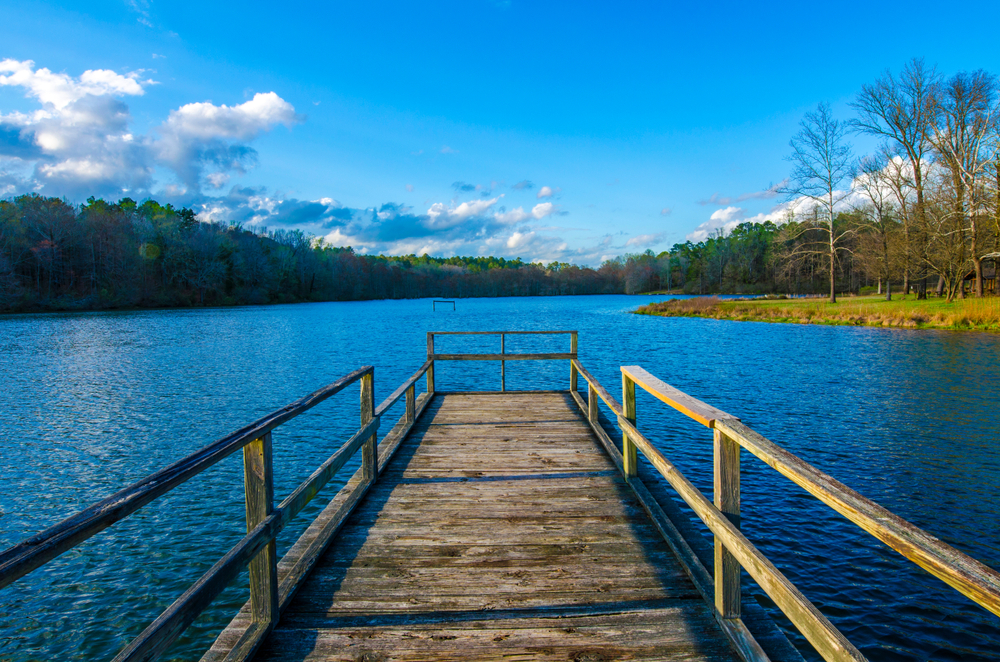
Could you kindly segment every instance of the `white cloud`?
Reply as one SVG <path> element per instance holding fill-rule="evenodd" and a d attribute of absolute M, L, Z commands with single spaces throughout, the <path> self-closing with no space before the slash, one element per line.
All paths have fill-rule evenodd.
<path fill-rule="evenodd" d="M 541 199 L 547 197 L 552 197 L 554 194 L 553 189 L 548 186 L 544 186 L 540 188 L 537 194 L 537 199 Z"/>
<path fill-rule="evenodd" d="M 427 211 L 428 222 L 427 226 L 433 228 L 444 228 L 451 227 L 462 222 L 470 217 L 481 215 L 500 200 L 504 196 L 501 195 L 491 199 L 465 202 L 453 207 L 447 206 L 443 203 L 434 203 Z"/>
<path fill-rule="evenodd" d="M 45 68 L 34 70 L 35 64 L 32 60 L 21 61 L 6 59 L 0 62 L 0 86 L 23 86 L 31 96 L 52 109 L 60 110 L 88 95 L 134 96 L 144 94 L 143 85 L 154 84 L 152 80 L 140 81 L 138 72 L 122 75 L 110 70 L 87 70 L 77 80 L 66 74 L 56 74 Z"/>
<path fill-rule="evenodd" d="M 637 247 L 642 248 L 652 246 L 663 241 L 666 233 L 657 233 L 653 234 L 643 234 L 629 239 L 625 244 L 626 247 Z"/>
<path fill-rule="evenodd" d="M 665 207 L 661 209 L 660 214 L 662 216 L 667 216 L 671 214 L 672 213 L 672 209 L 667 207 Z"/>
<path fill-rule="evenodd" d="M 251 101 L 235 106 L 195 103 L 176 108 L 153 134 L 138 137 L 130 131 L 131 115 L 121 97 L 142 95 L 152 80 L 141 80 L 139 72 L 123 74 L 108 70 L 87 70 L 77 78 L 44 68 L 36 69 L 34 62 L 7 59 L 0 62 L 0 85 L 22 87 L 26 97 L 36 99 L 42 107 L 31 113 L 0 114 L 0 128 L 7 138 L 0 145 L 0 169 L 22 173 L 15 189 L 80 199 L 93 195 L 120 195 L 127 191 L 134 197 L 151 194 L 156 170 L 164 166 L 175 173 L 183 186 L 170 189 L 172 182 L 158 182 L 166 193 L 185 191 L 192 196 L 205 187 L 217 189 L 227 184 L 231 172 L 243 172 L 255 163 L 256 153 L 247 143 L 278 124 L 290 125 L 300 120 L 291 105 L 273 92 L 255 95 Z"/>
<path fill-rule="evenodd" d="M 167 120 L 160 129 L 163 134 L 204 141 L 224 139 L 248 141 L 279 124 L 290 126 L 299 121 L 293 106 L 273 92 L 255 94 L 252 100 L 236 106 L 217 106 L 207 102 L 187 104 L 171 112 Z"/>
<path fill-rule="evenodd" d="M 532 216 L 536 219 L 541 219 L 558 211 L 554 204 L 550 202 L 543 203 L 540 203 L 534 206 L 532 210 Z"/>

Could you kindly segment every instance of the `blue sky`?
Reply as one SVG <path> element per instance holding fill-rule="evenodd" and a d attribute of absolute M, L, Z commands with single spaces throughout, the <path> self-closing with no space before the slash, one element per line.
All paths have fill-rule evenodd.
<path fill-rule="evenodd" d="M 34 190 L 79 202 L 90 195 L 148 197 L 194 207 L 204 218 L 303 230 L 364 252 L 498 255 L 591 264 L 624 252 L 660 251 L 738 219 L 762 218 L 783 200 L 770 189 L 788 174 L 788 142 L 803 114 L 827 100 L 841 119 L 861 85 L 917 55 L 944 73 L 981 68 L 1000 73 L 1000 55 L 988 28 L 1000 20 L 1000 3 L 967 3 L 961 12 L 944 11 L 940 3 L 673 3 L 651 4 L 469 1 L 429 4 L 384 2 L 309 4 L 119 1 L 80 3 L 5 2 L 5 34 L 0 53 L 0 196 Z M 870 151 L 875 144 L 859 137 L 856 152 Z"/>

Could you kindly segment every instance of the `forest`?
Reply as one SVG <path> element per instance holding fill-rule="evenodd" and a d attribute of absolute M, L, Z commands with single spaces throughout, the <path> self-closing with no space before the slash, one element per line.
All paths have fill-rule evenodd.
<path fill-rule="evenodd" d="M 704 241 L 675 244 L 669 251 L 619 256 L 593 269 L 559 262 L 545 264 L 498 258 L 364 255 L 293 230 L 271 230 L 200 221 L 193 210 L 126 198 L 113 202 L 92 198 L 78 207 L 62 199 L 26 194 L 0 201 L 0 311 L 60 310 L 248 304 L 431 297 L 488 297 L 652 292 L 783 294 L 857 294 L 870 287 L 890 298 L 895 293 L 925 298 L 929 292 L 947 298 L 996 293 L 995 262 L 1000 253 L 1000 89 L 996 76 L 979 70 L 945 77 L 915 58 L 896 75 L 889 72 L 862 88 L 851 105 L 854 118 L 836 120 L 825 103 L 806 115 L 790 143 L 792 171 L 782 190 L 787 199 L 778 218 L 717 230 Z M 876 153 L 855 157 L 849 139 L 857 134 L 877 138 Z"/>

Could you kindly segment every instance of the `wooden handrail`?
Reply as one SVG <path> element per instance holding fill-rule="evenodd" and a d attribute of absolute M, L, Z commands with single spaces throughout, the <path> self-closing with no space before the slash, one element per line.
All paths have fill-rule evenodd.
<path fill-rule="evenodd" d="M 716 427 L 764 462 L 858 526 L 931 574 L 937 577 L 992 613 L 1000 616 L 1000 573 L 929 534 L 831 477 L 737 421 L 718 421 Z"/>
<path fill-rule="evenodd" d="M 710 428 L 714 427 L 716 421 L 733 420 L 738 422 L 739 419 L 693 397 L 667 384 L 639 366 L 621 366 L 621 372 L 653 396 L 695 420 Z"/>
<path fill-rule="evenodd" d="M 594 376 L 582 366 L 578 359 L 573 359 L 572 363 L 583 378 L 613 412 L 617 416 L 621 415 L 623 411 L 621 405 L 597 380 Z"/>
<path fill-rule="evenodd" d="M 497 335 L 501 334 L 512 335 L 544 335 L 567 334 L 573 334 L 578 332 L 575 330 L 544 330 L 540 331 L 442 331 L 428 332 L 434 335 Z"/>
<path fill-rule="evenodd" d="M 237 451 L 252 441 L 262 437 L 282 424 L 317 405 L 373 371 L 373 366 L 363 366 L 331 384 L 280 409 L 195 452 L 167 467 L 106 498 L 0 553 L 0 588 L 2 588 L 134 512 Z"/>
<path fill-rule="evenodd" d="M 568 360 L 576 358 L 576 353 L 533 353 L 511 354 L 507 353 L 499 354 L 473 354 L 433 354 L 431 359 L 445 361 L 506 361 L 529 360 Z"/>
<path fill-rule="evenodd" d="M 639 366 L 622 366 L 623 384 L 638 385 L 665 403 L 713 430 L 715 435 L 716 504 L 712 504 L 677 471 L 621 411 L 616 419 L 623 432 L 623 458 L 630 444 L 643 451 L 653 465 L 676 490 L 716 536 L 716 566 L 720 560 L 720 543 L 761 586 L 824 658 L 830 660 L 863 659 L 853 646 L 845 648 L 843 636 L 819 614 L 805 598 L 788 591 L 784 579 L 739 532 L 739 502 L 738 449 L 744 448 L 859 527 L 989 611 L 1000 616 L 1000 573 L 929 534 L 851 489 L 746 426 L 737 418 L 696 399 L 660 380 Z M 728 515 L 719 508 L 719 491 L 727 488 L 725 480 L 735 481 L 735 515 Z M 738 590 L 738 582 L 728 585 L 716 575 L 716 607 L 726 600 L 719 589 Z M 577 368 L 593 389 L 596 380 L 576 362 Z M 720 484 L 720 475 L 727 478 Z"/>
<path fill-rule="evenodd" d="M 405 381 L 375 409 L 375 416 L 379 417 L 382 415 L 397 402 L 420 377 L 424 375 L 433 363 L 433 359 L 428 359 L 412 376 Z"/>
<path fill-rule="evenodd" d="M 828 661 L 861 661 L 866 659 L 822 613 L 741 533 L 739 529 L 669 462 L 627 418 L 619 415 L 618 424 L 629 438 L 715 535 L 719 536 L 733 555 L 821 655 Z"/>

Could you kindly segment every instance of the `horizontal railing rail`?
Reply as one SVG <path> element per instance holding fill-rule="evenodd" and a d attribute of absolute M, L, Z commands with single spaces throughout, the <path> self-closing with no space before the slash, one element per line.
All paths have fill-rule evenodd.
<path fill-rule="evenodd" d="M 576 368 L 571 362 L 577 358 L 578 332 L 574 330 L 541 330 L 537 331 L 448 331 L 427 333 L 427 358 L 432 364 L 428 371 L 428 391 L 433 391 L 433 361 L 500 361 L 500 391 L 506 391 L 506 376 L 505 365 L 507 361 L 562 360 L 570 360 L 570 390 L 575 392 L 577 384 L 577 375 Z M 500 353 L 435 353 L 434 338 L 438 335 L 500 335 Z M 507 335 L 570 335 L 570 352 L 546 353 L 523 353 L 511 354 L 506 352 L 506 339 Z"/>
<path fill-rule="evenodd" d="M 377 479 L 379 463 L 377 437 L 381 416 L 405 395 L 407 408 L 394 431 L 396 445 L 416 423 L 416 382 L 434 366 L 430 359 L 375 409 L 374 405 L 374 367 L 361 367 L 331 384 L 256 421 L 0 553 L 0 588 L 6 586 L 175 488 L 239 450 L 243 449 L 247 534 L 114 658 L 115 662 L 155 660 L 165 652 L 176 639 L 247 566 L 250 570 L 250 623 L 226 660 L 248 660 L 274 625 L 292 595 L 338 527 Z M 349 439 L 278 505 L 274 506 L 271 431 L 356 382 L 361 382 L 360 426 Z M 313 541 L 306 553 L 286 573 L 279 585 L 277 569 L 276 537 L 360 450 L 362 455 L 359 481 L 326 528 L 325 539 Z M 429 400 L 431 393 L 422 399 L 421 412 Z"/>
<path fill-rule="evenodd" d="M 754 579 L 824 659 L 841 661 L 866 659 L 828 619 L 740 532 L 740 448 L 745 449 L 861 528 L 991 612 L 1000 616 L 1000 573 L 944 543 L 839 482 L 752 430 L 738 419 L 671 386 L 638 366 L 622 366 L 623 400 L 621 404 L 575 359 L 572 364 L 588 385 L 587 402 L 574 392 L 573 396 L 630 485 L 705 596 L 715 606 L 716 616 L 745 659 L 767 659 L 742 623 L 740 602 L 740 567 Z M 714 432 L 714 503 L 707 498 L 664 456 L 636 426 L 635 385 Z M 716 536 L 713 579 L 639 479 L 637 461 L 638 450 Z M 599 399 L 609 408 L 623 435 L 620 453 L 597 418 Z"/>
<path fill-rule="evenodd" d="M 193 453 L 173 464 L 133 484 L 0 553 L 0 589 L 127 516 L 239 450 L 254 440 L 262 437 L 282 424 L 317 405 L 373 371 L 372 366 L 365 366 L 318 390 L 280 409 Z"/>

